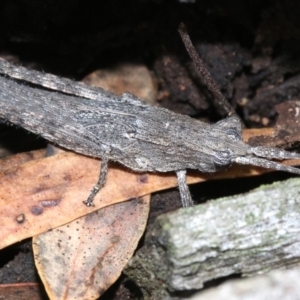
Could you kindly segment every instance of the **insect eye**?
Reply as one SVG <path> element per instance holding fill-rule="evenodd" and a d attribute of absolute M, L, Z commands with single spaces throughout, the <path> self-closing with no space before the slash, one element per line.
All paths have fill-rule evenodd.
<path fill-rule="evenodd" d="M 227 129 L 226 129 L 225 133 L 227 134 L 230 139 L 231 137 L 231 139 L 236 141 L 241 140 L 241 134 L 238 130 L 237 128 L 232 127 Z"/>
<path fill-rule="evenodd" d="M 232 154 L 230 150 L 225 150 L 223 151 L 218 151 L 214 153 L 214 157 L 213 161 L 215 165 L 218 169 L 221 168 L 228 167 L 231 165 L 232 161 Z"/>

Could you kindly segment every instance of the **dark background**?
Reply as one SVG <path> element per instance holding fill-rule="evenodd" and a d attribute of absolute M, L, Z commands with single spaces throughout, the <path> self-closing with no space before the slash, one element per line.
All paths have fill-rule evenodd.
<path fill-rule="evenodd" d="M 162 95 L 159 100 L 161 105 L 174 106 L 174 110 L 196 116 L 201 115 L 206 116 L 212 102 L 199 92 L 199 82 L 177 32 L 178 24 L 183 21 L 187 24 L 191 37 L 198 51 L 225 94 L 238 109 L 247 126 L 261 126 L 260 118 L 265 117 L 271 121 L 275 118 L 274 104 L 284 100 L 285 95 L 263 90 L 280 84 L 298 74 L 300 66 L 299 55 L 300 22 L 299 13 L 300 5 L 299 1 L 216 1 L 158 1 L 143 0 L 127 1 L 81 1 L 77 0 L 67 1 L 42 1 L 23 1 L 0 1 L 0 50 L 3 55 L 13 56 L 14 60 L 49 72 L 77 79 L 100 67 L 110 66 L 121 61 L 134 61 L 139 60 L 145 62 L 158 81 L 160 91 L 168 90 L 169 94 L 166 100 Z M 299 88 L 295 85 L 287 91 L 289 98 L 298 98 Z M 178 90 L 179 81 L 190 83 L 189 88 L 183 92 Z M 246 105 L 238 105 L 243 98 L 249 99 Z M 166 58 L 171 59 L 172 63 L 166 64 Z"/>
<path fill-rule="evenodd" d="M 193 43 L 224 94 L 232 104 L 242 119 L 246 127 L 273 126 L 276 119 L 275 105 L 286 100 L 298 100 L 300 91 L 300 17 L 300 2 L 296 0 L 259 1 L 219 0 L 202 1 L 140 0 L 130 1 L 114 0 L 106 1 L 74 0 L 56 1 L 46 0 L 42 1 L 32 0 L 16 1 L 9 0 L 0 2 L 0 56 L 22 65 L 79 80 L 96 69 L 113 66 L 121 62 L 143 62 L 149 68 L 158 86 L 158 104 L 178 112 L 211 122 L 216 121 L 225 116 L 224 112 L 214 108 L 212 99 L 196 73 L 180 39 L 177 29 L 180 22 L 186 22 Z M 0 252 L 0 282 L 12 282 L 37 281 L 30 252 L 30 241 L 18 245 L 14 245 Z M 277 173 L 256 178 L 221 181 L 213 181 L 192 187 L 192 193 L 197 201 L 201 202 L 209 199 L 246 191 L 261 184 L 289 176 Z M 11 148 L 11 153 L 44 147 L 45 142 L 22 130 L 2 124 L 0 128 L 0 145 Z M 157 194 L 153 197 L 150 221 L 161 212 L 180 207 L 178 192 L 174 190 Z M 101 299 L 140 299 L 138 289 L 123 276 Z M 16 268 L 7 268 L 8 263 Z"/>

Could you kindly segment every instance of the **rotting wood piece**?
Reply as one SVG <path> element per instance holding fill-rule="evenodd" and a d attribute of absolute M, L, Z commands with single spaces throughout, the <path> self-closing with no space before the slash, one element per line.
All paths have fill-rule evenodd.
<path fill-rule="evenodd" d="M 247 194 L 224 198 L 194 207 L 162 215 L 157 219 L 147 234 L 145 244 L 130 261 L 125 271 L 141 288 L 146 299 L 177 299 L 170 296 L 177 292 L 184 293 L 202 289 L 204 284 L 212 280 L 236 274 L 244 276 L 251 276 L 269 271 L 274 269 L 294 266 L 300 264 L 300 212 L 299 201 L 300 179 L 292 179 L 282 183 L 277 183 L 259 188 Z"/>

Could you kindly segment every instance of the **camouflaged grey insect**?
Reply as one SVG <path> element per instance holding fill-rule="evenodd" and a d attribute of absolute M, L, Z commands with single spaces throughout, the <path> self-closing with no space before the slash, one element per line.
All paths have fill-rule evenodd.
<path fill-rule="evenodd" d="M 300 158 L 300 154 L 293 153 L 274 148 L 262 147 L 252 147 L 242 141 L 241 124 L 237 116 L 228 117 L 213 125 L 198 121 L 187 116 L 174 113 L 166 109 L 147 105 L 131 94 L 125 93 L 119 96 L 101 89 L 67 79 L 13 65 L 0 58 L 0 118 L 4 119 L 42 136 L 49 141 L 76 152 L 90 156 L 102 158 L 102 165 L 99 179 L 85 203 L 88 207 L 93 205 L 93 198 L 98 191 L 105 183 L 108 161 L 116 161 L 135 171 L 146 172 L 163 172 L 176 171 L 182 203 L 184 207 L 192 205 L 192 201 L 186 181 L 186 169 L 195 169 L 207 173 L 215 172 L 234 163 L 246 165 L 252 165 L 299 174 L 299 169 L 279 164 L 267 159 L 283 159 Z M 22 81 L 33 83 L 33 85 L 23 84 Z"/>

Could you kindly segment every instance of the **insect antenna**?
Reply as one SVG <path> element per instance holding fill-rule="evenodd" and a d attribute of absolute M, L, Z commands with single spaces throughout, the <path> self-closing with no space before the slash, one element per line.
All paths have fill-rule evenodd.
<path fill-rule="evenodd" d="M 238 164 L 245 165 L 251 165 L 280 171 L 283 171 L 295 174 L 300 175 L 300 169 L 295 168 L 290 166 L 283 165 L 279 163 L 265 159 L 256 157 L 238 157 L 232 160 Z"/>
<path fill-rule="evenodd" d="M 276 159 L 280 160 L 287 159 L 300 159 L 300 153 L 286 151 L 281 149 L 275 148 L 271 148 L 262 146 L 258 146 L 256 147 L 252 147 L 250 148 L 250 152 L 260 157 L 270 159 Z"/>

